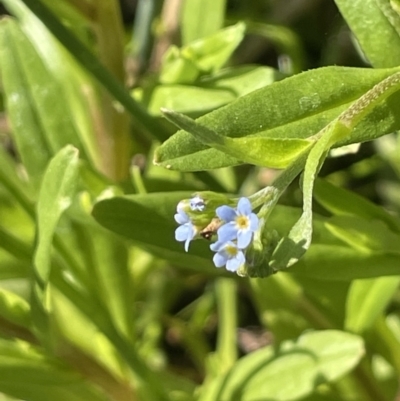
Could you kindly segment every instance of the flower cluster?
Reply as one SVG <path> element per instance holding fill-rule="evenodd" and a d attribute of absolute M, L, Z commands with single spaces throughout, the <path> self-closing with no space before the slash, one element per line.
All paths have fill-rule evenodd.
<path fill-rule="evenodd" d="M 209 224 L 196 225 L 192 223 L 197 214 L 205 212 L 211 202 L 207 203 L 198 194 L 188 201 L 181 201 L 178 205 L 175 217 L 176 222 L 181 225 L 175 230 L 175 239 L 181 242 L 185 241 L 185 250 L 188 251 L 189 243 L 199 234 L 209 233 L 208 229 L 211 225 L 214 229 L 210 230 L 213 234 L 215 229 L 217 236 L 217 241 L 210 245 L 210 249 L 216 253 L 212 259 L 216 267 L 226 266 L 227 270 L 234 272 L 238 270 L 245 262 L 245 252 L 253 240 L 254 232 L 259 228 L 259 220 L 256 214 L 252 213 L 252 208 L 249 199 L 244 197 L 240 198 L 236 208 L 223 204 L 208 212 L 208 218 Z"/>

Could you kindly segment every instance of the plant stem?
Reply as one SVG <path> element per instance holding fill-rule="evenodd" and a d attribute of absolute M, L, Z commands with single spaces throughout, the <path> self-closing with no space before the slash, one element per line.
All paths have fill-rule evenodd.
<path fill-rule="evenodd" d="M 216 347 L 219 360 L 219 372 L 222 374 L 229 370 L 234 364 L 237 359 L 237 343 L 236 339 L 237 319 L 237 311 L 236 292 L 237 286 L 235 280 L 224 278 L 217 279 L 215 284 L 219 319 L 218 330 L 217 347 Z"/>

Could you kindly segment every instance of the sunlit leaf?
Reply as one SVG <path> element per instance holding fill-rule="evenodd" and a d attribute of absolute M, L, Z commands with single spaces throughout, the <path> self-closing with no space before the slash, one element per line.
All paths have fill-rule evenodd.
<path fill-rule="evenodd" d="M 38 275 L 43 282 L 47 281 L 50 270 L 51 246 L 52 240 L 57 223 L 61 215 L 70 205 L 75 192 L 78 174 L 78 150 L 71 146 L 67 146 L 58 152 L 56 156 L 50 162 L 42 182 L 37 207 L 38 229 L 37 247 L 35 252 L 34 261 L 36 271 Z"/>
<path fill-rule="evenodd" d="M 386 68 L 400 65 L 400 38 L 399 33 L 385 14 L 380 4 L 390 7 L 389 1 L 383 0 L 355 0 L 351 1 L 345 0 L 335 0 L 336 3 L 341 13 L 355 35 L 365 55 L 374 67 L 379 68 Z M 399 27 L 399 20 L 396 25 Z"/>
<path fill-rule="evenodd" d="M 232 138 L 241 138 L 251 135 L 259 137 L 279 139 L 304 139 L 316 134 L 345 110 L 358 98 L 375 85 L 397 70 L 378 70 L 341 67 L 328 67 L 302 73 L 275 83 L 246 95 L 231 103 L 198 119 L 197 122 L 220 135 Z M 215 149 L 211 149 L 194 138 L 187 132 L 179 131 L 168 140 L 156 151 L 155 162 L 160 165 L 182 171 L 198 171 L 240 164 L 240 160 Z M 359 122 L 348 138 L 340 139 L 336 145 L 370 140 L 390 132 L 400 126 L 400 120 L 397 112 L 400 96 L 396 94 L 388 99 L 384 100 Z"/>

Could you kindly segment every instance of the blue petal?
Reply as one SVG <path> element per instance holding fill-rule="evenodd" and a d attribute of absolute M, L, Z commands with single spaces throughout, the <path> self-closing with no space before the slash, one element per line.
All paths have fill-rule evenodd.
<path fill-rule="evenodd" d="M 226 205 L 222 205 L 224 206 L 221 206 L 216 209 L 216 213 L 218 217 L 226 222 L 229 222 L 234 220 L 236 216 L 236 211 L 232 208 Z"/>
<path fill-rule="evenodd" d="M 194 236 L 194 235 L 192 236 L 188 236 L 185 242 L 184 248 L 186 252 L 188 252 L 189 246 L 190 243 Z"/>
<path fill-rule="evenodd" d="M 218 241 L 224 242 L 236 239 L 237 237 L 238 231 L 235 226 L 235 222 L 230 222 L 230 223 L 222 225 L 217 231 L 218 239 Z"/>
<path fill-rule="evenodd" d="M 213 258 L 214 265 L 217 267 L 221 267 L 225 265 L 227 263 L 227 259 L 225 255 L 223 255 L 220 253 L 216 253 Z"/>
<path fill-rule="evenodd" d="M 243 197 L 239 200 L 238 204 L 237 209 L 240 215 L 245 215 L 247 216 L 251 214 L 252 210 L 251 204 L 248 198 Z"/>
<path fill-rule="evenodd" d="M 247 231 L 241 231 L 238 233 L 237 240 L 238 248 L 243 249 L 247 247 L 250 243 L 252 238 L 252 232 L 249 230 L 245 230 Z"/>
<path fill-rule="evenodd" d="M 182 210 L 178 210 L 178 214 L 177 212 L 174 216 L 175 221 L 179 224 L 182 224 L 189 223 L 190 220 L 188 215 Z"/>
<path fill-rule="evenodd" d="M 259 224 L 259 220 L 256 214 L 252 213 L 250 216 L 250 230 L 254 232 L 255 231 L 258 229 Z"/>
<path fill-rule="evenodd" d="M 193 229 L 191 224 L 187 223 L 178 227 L 175 231 L 175 239 L 180 242 L 182 241 L 186 241 L 190 236 L 191 232 Z"/>
<path fill-rule="evenodd" d="M 210 249 L 215 252 L 219 252 L 220 250 L 224 248 L 225 244 L 225 241 L 218 241 L 210 245 Z"/>
<path fill-rule="evenodd" d="M 236 257 L 233 258 L 228 260 L 226 264 L 226 269 L 233 272 L 237 271 L 240 266 L 245 263 L 245 258 L 243 252 L 239 251 L 236 256 Z"/>

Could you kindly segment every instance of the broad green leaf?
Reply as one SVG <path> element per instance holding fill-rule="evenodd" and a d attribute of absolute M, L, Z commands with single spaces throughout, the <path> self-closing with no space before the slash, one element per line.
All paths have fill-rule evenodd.
<path fill-rule="evenodd" d="M 380 220 L 386 224 L 392 230 L 396 232 L 400 232 L 400 222 L 396 217 L 390 214 L 382 207 L 374 204 L 365 198 L 355 193 L 345 189 L 337 187 L 322 179 L 317 179 L 315 184 L 314 193 L 315 199 L 326 209 L 335 215 L 352 216 L 357 216 L 366 219 L 373 219 Z"/>
<path fill-rule="evenodd" d="M 386 3 L 387 7 L 390 7 L 389 0 L 355 0 L 351 1 L 345 0 L 335 0 L 336 3 L 342 15 L 355 35 L 365 55 L 374 67 L 379 68 L 386 68 L 400 65 L 400 38 L 399 33 L 385 14 L 383 7 Z"/>
<path fill-rule="evenodd" d="M 245 32 L 245 26 L 242 22 L 238 24 L 222 29 L 217 32 L 197 40 L 186 45 L 179 49 L 173 45 L 165 54 L 160 75 L 160 82 L 165 84 L 180 83 L 189 83 L 195 81 L 198 76 L 202 73 L 216 72 L 226 63 L 233 52 L 242 40 Z"/>
<path fill-rule="evenodd" d="M 197 122 L 223 136 L 234 138 L 241 138 L 251 135 L 259 137 L 282 139 L 294 138 L 304 139 L 316 134 L 336 118 L 356 100 L 375 85 L 397 70 L 380 70 L 339 67 L 327 67 L 302 73 L 275 83 L 246 95 L 231 103 L 198 119 Z M 179 131 L 156 150 L 155 163 L 182 171 L 192 171 L 205 170 L 240 164 L 240 160 L 217 150 L 208 148 L 185 131 Z M 357 124 L 349 138 L 340 140 L 336 145 L 370 140 L 395 130 L 400 124 L 397 112 L 400 96 L 396 94 L 388 99 L 384 100 Z"/>
<path fill-rule="evenodd" d="M 212 383 L 205 387 L 199 401 L 226 401 L 241 400 L 245 401 L 268 400 L 293 400 L 310 394 L 320 384 L 336 380 L 353 369 L 365 353 L 362 339 L 355 335 L 343 332 L 331 330 L 324 331 L 313 331 L 300 336 L 296 342 L 289 341 L 282 344 L 278 350 L 274 350 L 271 345 L 246 356 L 239 360 L 227 374 L 222 377 L 217 377 Z"/>
<path fill-rule="evenodd" d="M 210 273 L 216 270 L 212 262 L 212 253 L 209 249 L 209 244 L 205 241 L 195 241 L 191 244 L 189 253 L 185 253 L 182 243 L 178 243 L 174 238 L 174 232 L 178 225 L 174 220 L 174 216 L 178 202 L 192 195 L 187 192 L 175 192 L 173 193 L 154 193 L 142 195 L 132 195 L 102 200 L 95 204 L 93 210 L 93 216 L 104 227 L 116 233 L 129 238 L 158 256 L 171 261 L 180 266 Z"/>
<path fill-rule="evenodd" d="M 264 398 L 278 401 L 299 399 L 312 392 L 318 376 L 317 365 L 317 361 L 314 355 L 305 350 L 300 349 L 298 350 L 294 349 L 286 354 L 282 353 L 275 359 L 271 360 L 268 364 L 259 367 L 247 381 L 242 395 L 241 400 L 246 401 L 256 401 Z M 233 396 L 230 400 L 234 400 Z"/>
<path fill-rule="evenodd" d="M 59 362 L 51 359 L 27 343 L 20 341 L 9 341 L 0 339 L 0 391 L 15 397 L 32 401 L 52 401 L 56 400 L 75 401 L 106 401 L 107 398 L 88 382 L 66 366 Z"/>
<path fill-rule="evenodd" d="M 142 95 L 137 89 L 135 92 L 137 96 L 141 98 L 146 105 L 150 113 L 154 115 L 161 115 L 160 108 L 164 107 L 178 112 L 189 113 L 197 116 L 213 110 L 235 100 L 239 97 L 261 88 L 281 78 L 281 75 L 275 70 L 269 67 L 249 66 L 240 66 L 242 67 L 227 68 L 209 77 L 204 77 L 200 82 L 196 82 L 196 86 L 188 85 L 158 85 L 148 89 L 144 89 Z"/>
<path fill-rule="evenodd" d="M 252 164 L 274 168 L 284 168 L 313 145 L 313 142 L 305 139 L 299 139 L 289 138 L 285 139 L 265 138 L 254 136 L 249 136 L 242 138 L 231 138 L 220 135 L 182 114 L 165 109 L 161 109 L 166 118 L 185 131 L 189 132 L 197 139 L 209 146 L 245 162 Z"/>
<path fill-rule="evenodd" d="M 270 265 L 277 270 L 286 268 L 297 262 L 309 247 L 311 243 L 312 235 L 312 199 L 314 183 L 317 174 L 328 152 L 333 145 L 349 136 L 354 128 L 364 116 L 369 114 L 378 103 L 381 102 L 399 89 L 400 83 L 400 73 L 397 72 L 380 82 L 358 99 L 346 110 L 341 113 L 335 120 L 319 132 L 315 139 L 319 138 L 308 155 L 304 170 L 303 187 L 303 212 L 301 217 L 292 228 L 288 236 L 282 238 L 274 252 Z M 390 243 L 392 247 L 394 239 Z M 391 247 L 386 250 L 390 251 Z"/>
<path fill-rule="evenodd" d="M 28 328 L 30 325 L 30 307 L 27 301 L 10 291 L 0 288 L 0 316 L 5 319 L 14 324 L 24 327 Z"/>
<path fill-rule="evenodd" d="M 226 0 L 193 0 L 184 2 L 181 17 L 182 41 L 184 45 L 188 44 L 193 41 L 204 37 L 217 31 L 223 26 L 225 13 Z M 199 18 L 199 15 L 203 15 L 208 16 L 205 18 Z"/>
<path fill-rule="evenodd" d="M 362 333 L 373 325 L 377 319 L 385 310 L 398 288 L 400 281 L 400 277 L 381 277 L 376 279 L 362 280 L 355 280 L 351 285 L 347 300 L 346 309 L 346 317 L 345 326 L 347 330 L 358 333 Z"/>
<path fill-rule="evenodd" d="M 358 363 L 365 353 L 363 339 L 356 335 L 336 330 L 324 330 L 322 331 L 312 331 L 304 334 L 298 339 L 297 344 L 299 347 L 303 347 L 318 355 L 318 361 L 319 369 L 324 381 L 330 382 L 338 379 L 354 368 Z"/>
<path fill-rule="evenodd" d="M 37 243 L 34 259 L 34 263 L 36 272 L 41 281 L 46 282 L 48 278 L 50 271 L 51 246 L 53 237 L 58 221 L 62 214 L 70 205 L 75 192 L 78 175 L 78 150 L 71 146 L 67 146 L 59 151 L 54 158 L 50 161 L 43 179 L 38 201 L 37 206 L 37 218 L 38 222 Z"/>

